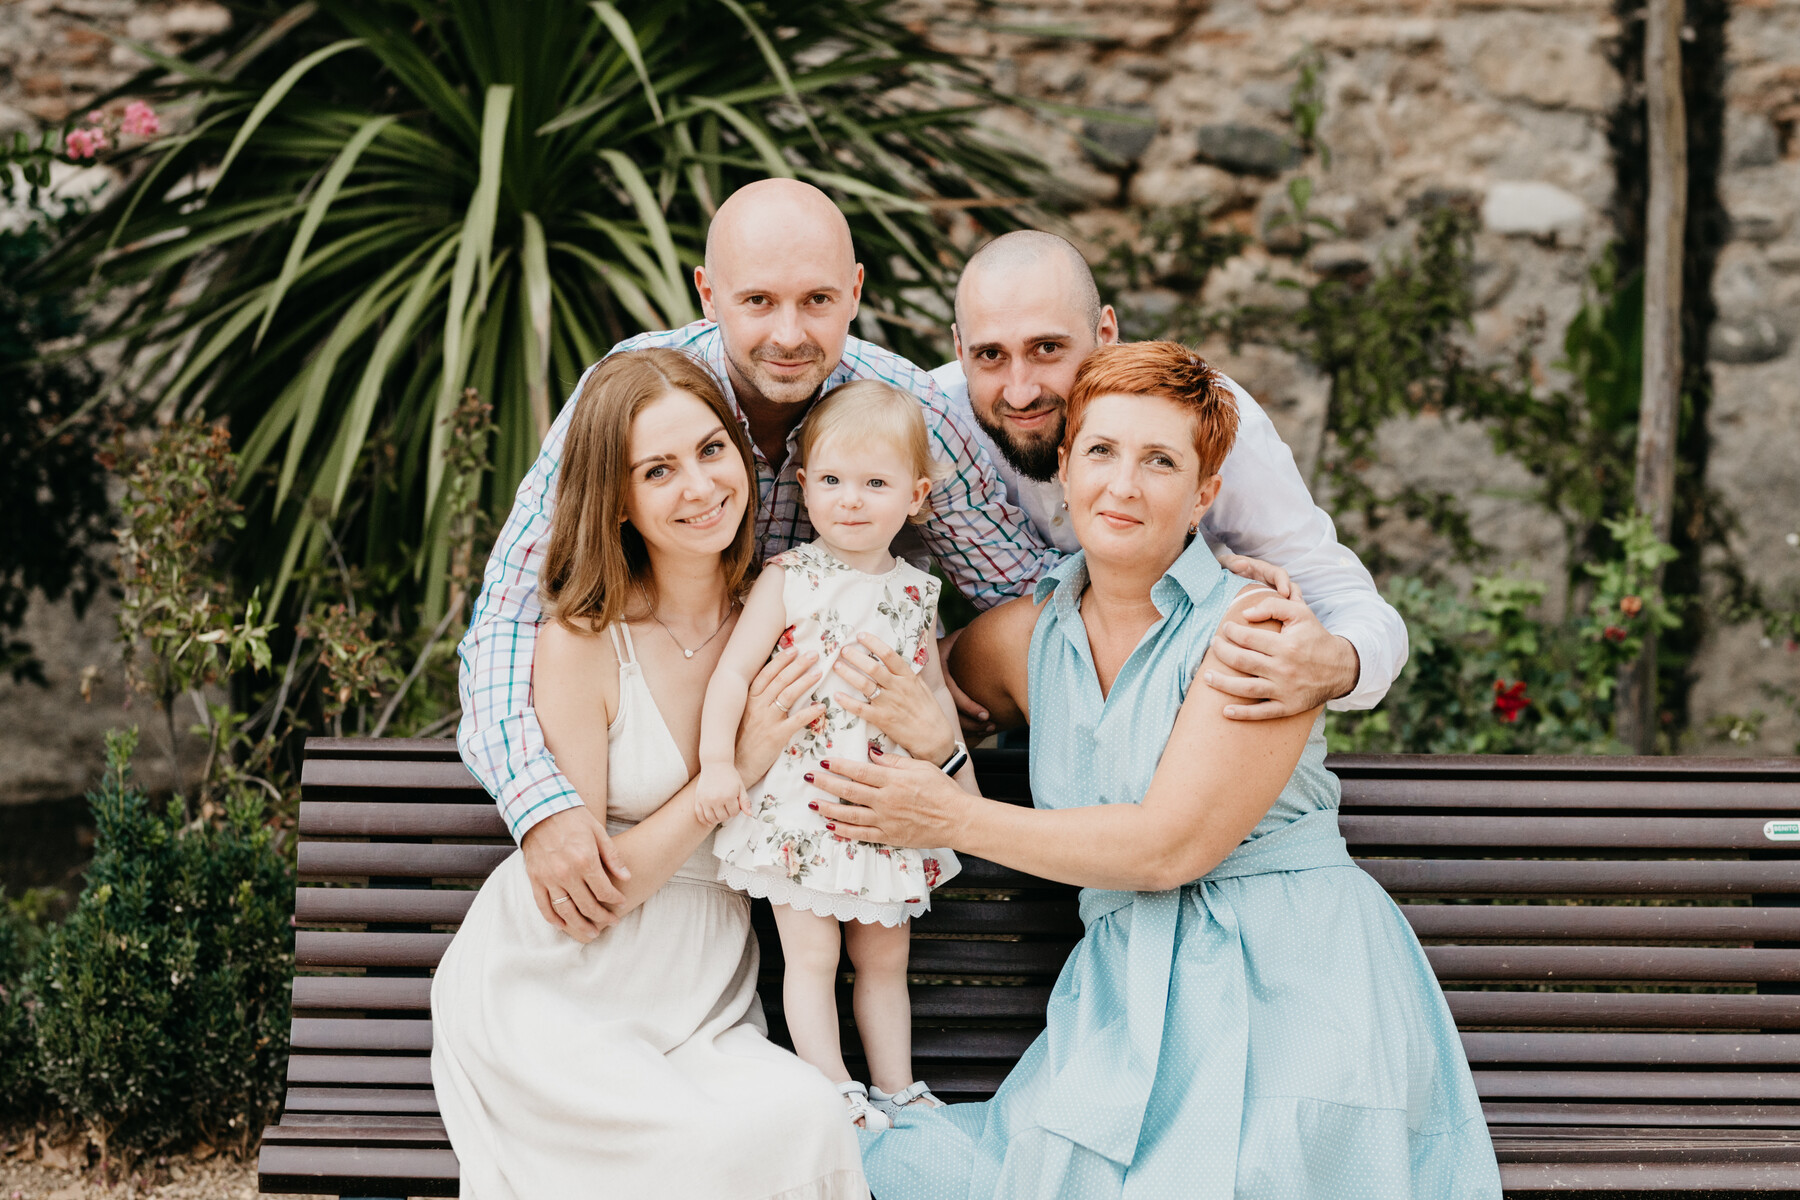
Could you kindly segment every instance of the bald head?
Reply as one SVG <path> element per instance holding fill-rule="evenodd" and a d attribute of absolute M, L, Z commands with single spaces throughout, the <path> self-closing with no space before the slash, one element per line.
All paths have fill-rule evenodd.
<path fill-rule="evenodd" d="M 1076 247 L 1061 236 L 1037 230 L 1019 230 L 999 236 L 980 247 L 965 266 L 956 291 L 955 318 L 959 326 L 966 325 L 968 297 L 976 293 L 1012 292 L 1019 295 L 1053 296 L 1069 306 L 1086 331 L 1092 332 L 1101 321 L 1102 307 L 1097 287 L 1087 262 Z"/>
<path fill-rule="evenodd" d="M 709 274 L 728 272 L 746 259 L 751 263 L 774 255 L 803 255 L 825 267 L 853 271 L 855 258 L 848 222 L 829 196 L 811 184 L 789 178 L 770 178 L 748 184 L 731 194 L 718 209 L 708 229 L 704 260 Z"/>
<path fill-rule="evenodd" d="M 753 407 L 761 401 L 784 409 L 795 422 L 841 358 L 851 322 L 858 313 L 863 273 L 856 261 L 848 222 L 830 198 L 816 187 L 793 179 L 771 178 L 741 187 L 720 206 L 708 230 L 705 264 L 695 272 L 695 282 L 706 317 L 719 323 L 735 395 Z"/>

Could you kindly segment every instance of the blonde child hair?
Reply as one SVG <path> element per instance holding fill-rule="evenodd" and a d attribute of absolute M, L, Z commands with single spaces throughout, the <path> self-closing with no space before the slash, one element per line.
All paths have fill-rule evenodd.
<path fill-rule="evenodd" d="M 798 465 L 807 466 L 815 446 L 839 438 L 886 442 L 903 450 L 910 456 L 912 477 L 929 479 L 934 485 L 947 476 L 947 468 L 932 456 L 930 438 L 919 400 L 910 392 L 881 380 L 861 379 L 842 384 L 825 394 L 802 419 L 797 435 Z M 930 496 L 909 519 L 913 524 L 924 523 L 931 514 Z"/>

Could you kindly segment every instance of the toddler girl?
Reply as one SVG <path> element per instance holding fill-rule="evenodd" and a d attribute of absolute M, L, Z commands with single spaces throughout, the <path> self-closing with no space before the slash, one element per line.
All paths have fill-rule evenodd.
<path fill-rule="evenodd" d="M 808 781 L 822 759 L 867 760 L 871 749 L 890 755 L 906 752 L 836 702 L 831 674 L 839 651 L 865 632 L 880 638 L 924 675 L 954 727 L 955 713 L 937 661 L 935 633 L 939 581 L 891 554 L 888 546 L 909 520 L 922 520 L 934 470 L 925 423 L 916 397 L 890 384 L 864 379 L 835 388 L 811 409 L 798 431 L 799 480 L 817 539 L 770 559 L 755 584 L 709 685 L 703 711 L 696 813 L 704 821 L 730 820 L 715 835 L 720 880 L 772 903 L 785 960 L 783 1004 L 795 1051 L 840 1086 L 857 1125 L 887 1129 L 890 1114 L 907 1103 L 940 1104 L 911 1074 L 907 967 L 910 918 L 928 910 L 931 889 L 960 870 L 953 854 L 868 844 L 839 838 L 808 805 L 831 797 Z M 734 767 L 734 747 L 750 680 L 772 653 L 791 646 L 818 654 L 823 679 L 805 703 L 823 705 L 822 713 L 796 733 L 768 774 L 747 788 Z M 842 1059 L 835 993 L 841 924 L 855 972 L 853 1005 L 874 1088 L 852 1081 Z M 961 744 L 947 765 L 966 789 L 975 787 Z"/>

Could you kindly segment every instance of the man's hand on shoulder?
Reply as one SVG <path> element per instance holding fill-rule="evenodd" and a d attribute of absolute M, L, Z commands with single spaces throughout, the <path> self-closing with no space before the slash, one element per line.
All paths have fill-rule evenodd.
<path fill-rule="evenodd" d="M 1233 720 L 1268 720 L 1303 713 L 1351 692 L 1359 680 L 1361 659 L 1349 640 L 1329 633 L 1303 601 L 1296 584 L 1287 597 L 1267 593 L 1243 612 L 1243 621 L 1226 621 L 1220 626 L 1210 650 L 1221 663 L 1242 674 L 1243 678 L 1206 677 L 1207 683 L 1248 703 L 1228 705 L 1223 714 Z M 1261 622 L 1279 622 L 1280 630 L 1256 627 Z"/>
<path fill-rule="evenodd" d="M 580 942 L 589 943 L 620 918 L 613 909 L 626 901 L 612 879 L 627 879 L 630 875 L 600 820 L 585 806 L 573 807 L 543 819 L 526 832 L 520 843 L 536 904 L 547 922 Z"/>

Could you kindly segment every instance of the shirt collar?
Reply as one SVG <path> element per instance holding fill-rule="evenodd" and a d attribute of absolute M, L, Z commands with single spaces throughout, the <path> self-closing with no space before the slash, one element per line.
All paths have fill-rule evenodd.
<path fill-rule="evenodd" d="M 1209 596 L 1227 573 L 1217 560 L 1203 538 L 1196 537 L 1151 589 L 1151 600 L 1166 617 L 1184 594 L 1196 606 Z M 1067 557 L 1037 581 L 1033 593 L 1033 602 L 1041 604 L 1052 591 L 1057 591 L 1058 611 L 1065 613 L 1076 605 L 1087 584 L 1087 573 L 1084 550 Z"/>

